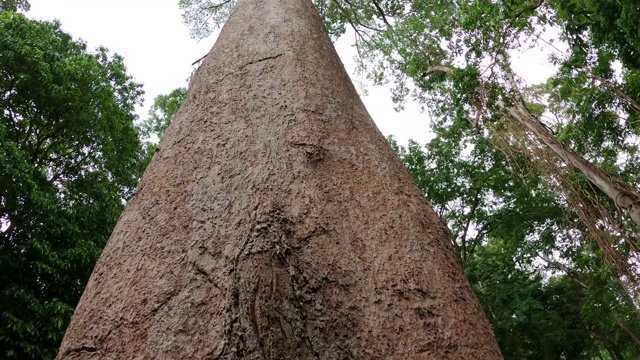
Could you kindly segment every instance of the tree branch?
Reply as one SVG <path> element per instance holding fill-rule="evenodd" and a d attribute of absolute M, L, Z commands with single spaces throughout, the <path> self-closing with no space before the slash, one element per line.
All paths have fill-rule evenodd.
<path fill-rule="evenodd" d="M 344 0 L 349 6 L 351 8 L 351 12 L 352 16 L 356 23 L 355 25 L 352 21 L 349 21 L 350 25 L 353 27 L 356 32 L 358 32 L 358 30 L 356 30 L 356 24 L 370 30 L 378 32 L 384 31 L 381 29 L 375 28 L 367 25 L 358 18 L 357 12 L 355 7 L 348 0 Z M 350 18 L 349 13 L 340 5 L 339 1 L 335 0 L 334 2 L 347 17 Z"/>
<path fill-rule="evenodd" d="M 439 73 L 450 74 L 452 73 L 454 69 L 450 67 L 441 65 L 439 66 L 434 66 L 430 67 L 427 71 L 420 75 L 424 78 L 435 73 Z"/>
<path fill-rule="evenodd" d="M 547 257 L 548 256 L 538 254 L 538 257 L 544 261 L 549 265 L 554 268 L 564 271 L 570 278 L 582 287 L 589 290 L 589 286 L 583 282 L 577 279 L 577 275 L 576 275 L 575 271 L 566 265 L 554 260 Z"/>
<path fill-rule="evenodd" d="M 545 0 L 538 0 L 538 3 L 533 6 L 533 7 L 529 9 L 525 8 L 516 13 L 513 17 L 513 19 L 516 19 L 523 15 L 525 11 L 529 10 L 534 11 L 538 9 L 539 7 L 543 5 L 544 1 Z"/>
<path fill-rule="evenodd" d="M 372 0 L 373 3 L 381 17 L 387 27 L 391 27 L 391 25 L 388 21 L 385 15 L 383 10 L 379 4 L 376 0 Z"/>

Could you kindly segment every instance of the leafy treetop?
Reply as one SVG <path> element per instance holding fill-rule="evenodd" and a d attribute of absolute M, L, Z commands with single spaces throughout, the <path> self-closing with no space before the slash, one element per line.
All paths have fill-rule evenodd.
<path fill-rule="evenodd" d="M 139 163 L 142 151 L 136 127 L 134 109 L 141 101 L 141 85 L 135 83 L 127 73 L 123 58 L 100 47 L 91 54 L 83 42 L 76 41 L 61 30 L 58 22 L 33 21 L 18 13 L 1 12 L 0 20 L 0 357 L 23 359 L 53 359 L 64 331 L 89 275 L 123 208 L 123 200 L 133 189 L 139 176 Z"/>

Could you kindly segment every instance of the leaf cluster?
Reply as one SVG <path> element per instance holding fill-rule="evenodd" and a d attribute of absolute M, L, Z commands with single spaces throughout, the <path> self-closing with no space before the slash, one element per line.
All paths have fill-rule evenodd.
<path fill-rule="evenodd" d="M 603 262 L 597 246 L 579 239 L 585 234 L 576 228 L 569 230 L 566 222 L 572 213 L 542 180 L 542 175 L 529 166 L 526 156 L 506 156 L 486 141 L 473 139 L 479 136 L 467 122 L 454 123 L 447 126 L 434 125 L 436 136 L 423 147 L 411 140 L 406 148 L 399 145 L 391 138 L 390 143 L 419 187 L 451 230 L 454 248 L 483 307 L 505 358 L 532 359 L 597 359 L 600 355 L 613 359 L 633 359 L 638 356 L 637 335 L 640 331 L 640 320 L 635 305 Z"/>
<path fill-rule="evenodd" d="M 0 0 L 0 12 L 5 11 L 12 12 L 16 12 L 20 10 L 23 11 L 29 11 L 30 9 L 30 4 L 28 0 Z"/>
<path fill-rule="evenodd" d="M 73 310 L 95 263 L 123 207 L 123 200 L 132 190 L 138 179 L 141 147 L 135 122 L 134 107 L 141 102 L 142 86 L 132 81 L 120 56 L 110 54 L 104 47 L 90 53 L 83 42 L 77 41 L 61 30 L 59 23 L 29 20 L 21 14 L 2 12 L 0 16 L 0 358 L 39 359 L 53 358 Z"/>
<path fill-rule="evenodd" d="M 144 138 L 148 138 L 154 136 L 161 138 L 164 133 L 174 118 L 178 110 L 186 98 L 187 90 L 186 88 L 179 88 L 172 90 L 169 94 L 163 95 L 159 95 L 154 99 L 154 103 L 149 110 L 148 117 L 140 124 L 141 136 Z"/>

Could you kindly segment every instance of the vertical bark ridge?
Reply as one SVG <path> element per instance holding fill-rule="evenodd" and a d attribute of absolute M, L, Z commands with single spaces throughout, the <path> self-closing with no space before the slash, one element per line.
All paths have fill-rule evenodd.
<path fill-rule="evenodd" d="M 309 0 L 241 0 L 194 79 L 185 102 L 164 137 L 134 197 L 130 200 L 92 275 L 60 348 L 58 359 L 501 359 L 484 315 L 456 259 L 441 222 L 415 186 L 366 111 Z"/>

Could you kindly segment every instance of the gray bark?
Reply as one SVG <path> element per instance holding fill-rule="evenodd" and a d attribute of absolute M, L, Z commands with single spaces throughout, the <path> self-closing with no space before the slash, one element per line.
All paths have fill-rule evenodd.
<path fill-rule="evenodd" d="M 92 275 L 61 345 L 57 359 L 497 359 L 502 358 L 484 315 L 454 255 L 443 226 L 368 115 L 335 52 L 310 0 L 241 0 L 192 82 L 188 97 L 164 137 L 134 197 L 130 200 Z"/>
<path fill-rule="evenodd" d="M 522 124 L 561 159 L 582 173 L 586 179 L 598 188 L 612 200 L 618 208 L 626 212 L 635 223 L 640 225 L 640 194 L 629 187 L 614 181 L 602 170 L 574 152 L 565 146 L 553 136 L 547 128 L 534 116 L 530 112 L 521 102 L 507 109 L 508 113 L 516 120 Z"/>

